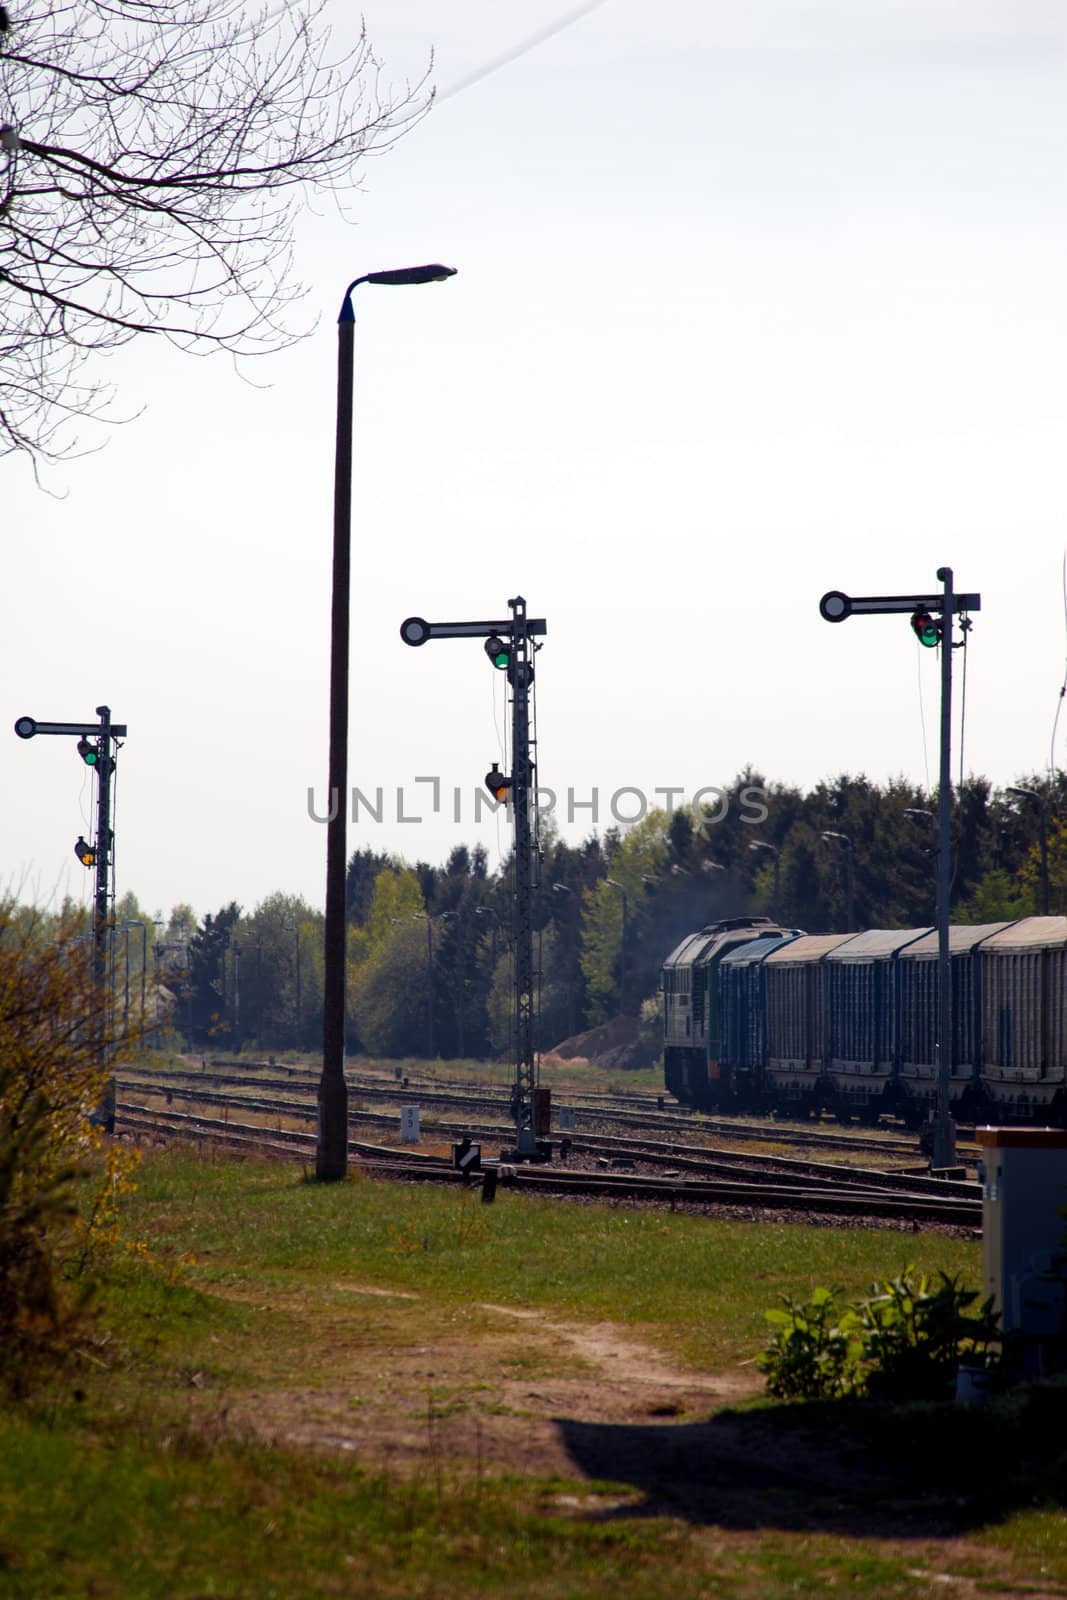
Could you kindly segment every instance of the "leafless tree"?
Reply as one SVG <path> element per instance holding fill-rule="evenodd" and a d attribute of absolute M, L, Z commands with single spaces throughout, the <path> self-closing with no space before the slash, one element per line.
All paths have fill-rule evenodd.
<path fill-rule="evenodd" d="M 238 0 L 7 0 L 0 8 L 0 451 L 53 457 L 75 447 L 77 420 L 105 414 L 114 396 L 83 369 L 87 357 L 151 332 L 193 352 L 222 348 L 241 356 L 278 349 L 301 333 L 292 314 L 304 291 L 291 272 L 295 215 L 317 190 L 341 203 L 357 188 L 361 157 L 388 148 L 430 105 L 424 82 L 389 91 L 364 34 L 351 51 L 335 53 L 319 0 L 251 12 Z"/>

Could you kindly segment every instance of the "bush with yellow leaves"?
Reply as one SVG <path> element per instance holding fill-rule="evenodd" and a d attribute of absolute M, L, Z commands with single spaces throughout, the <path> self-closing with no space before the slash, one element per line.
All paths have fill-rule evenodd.
<path fill-rule="evenodd" d="M 103 1098 L 116 1064 L 131 1053 L 142 1035 L 137 1027 L 122 1034 L 116 1015 L 97 986 L 84 925 L 76 913 L 52 917 L 26 910 L 9 899 L 0 900 L 0 1385 L 16 1394 L 27 1391 L 40 1371 L 72 1353 L 87 1299 L 88 1268 L 117 1224 L 116 1204 L 133 1168 L 123 1151 L 107 1156 L 100 1195 L 91 1200 L 81 1221 L 75 1199 L 75 1184 L 86 1175 L 86 1160 L 101 1140 L 90 1119 Z M 81 1263 L 82 1284 L 73 1287 L 63 1269 L 65 1262 Z"/>

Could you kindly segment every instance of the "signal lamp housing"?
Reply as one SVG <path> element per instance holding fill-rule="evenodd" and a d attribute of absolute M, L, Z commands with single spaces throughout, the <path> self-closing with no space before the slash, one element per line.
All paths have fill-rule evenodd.
<path fill-rule="evenodd" d="M 934 617 L 928 609 L 919 606 L 911 615 L 911 626 L 921 644 L 926 647 L 933 648 L 940 644 L 943 632 L 943 620 Z"/>
<path fill-rule="evenodd" d="M 507 802 L 512 786 L 512 780 L 500 772 L 496 763 L 484 779 L 485 785 L 492 798 L 498 802 Z"/>
<path fill-rule="evenodd" d="M 512 659 L 512 650 L 510 644 L 498 636 L 493 635 L 485 640 L 484 649 L 495 668 L 506 671 L 510 668 Z"/>

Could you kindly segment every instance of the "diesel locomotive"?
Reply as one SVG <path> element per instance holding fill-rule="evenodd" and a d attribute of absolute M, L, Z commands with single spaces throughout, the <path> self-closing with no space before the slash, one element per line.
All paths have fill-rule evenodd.
<path fill-rule="evenodd" d="M 707 1110 L 779 1110 L 801 1115 L 826 1111 L 872 1123 L 885 1112 L 918 1126 L 935 1106 L 937 1089 L 938 939 L 931 927 L 812 935 L 759 916 L 715 922 L 683 939 L 662 965 L 665 1087 L 682 1103 Z M 1034 916 L 1018 920 L 950 928 L 953 1033 L 950 1075 L 952 1113 L 961 1120 L 1067 1126 L 1067 916 Z"/>

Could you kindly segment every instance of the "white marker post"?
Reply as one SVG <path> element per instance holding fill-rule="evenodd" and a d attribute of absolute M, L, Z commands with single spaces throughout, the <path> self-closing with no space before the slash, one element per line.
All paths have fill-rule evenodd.
<path fill-rule="evenodd" d="M 420 1127 L 420 1108 L 414 1104 L 401 1107 L 401 1138 L 404 1143 L 419 1143 L 421 1138 Z"/>

